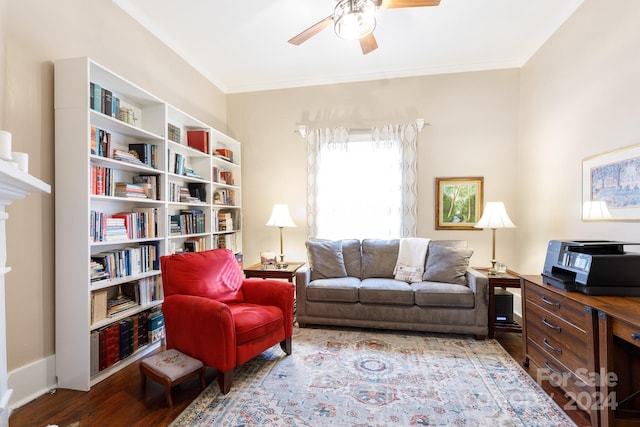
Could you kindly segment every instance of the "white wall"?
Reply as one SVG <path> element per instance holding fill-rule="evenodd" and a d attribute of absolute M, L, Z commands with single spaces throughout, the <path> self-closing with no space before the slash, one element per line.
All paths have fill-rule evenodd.
<path fill-rule="evenodd" d="M 297 124 L 305 124 L 311 127 L 368 127 L 385 123 L 409 123 L 420 117 L 430 124 L 423 129 L 418 140 L 418 235 L 431 238 L 466 239 L 475 251 L 472 261 L 475 265 L 488 265 L 491 255 L 491 231 L 435 231 L 435 177 L 483 176 L 485 185 L 485 200 L 503 200 L 517 225 L 516 189 L 515 185 L 518 129 L 519 91 L 519 69 L 430 76 L 228 95 L 229 130 L 243 145 L 244 256 L 246 265 L 259 261 L 259 251 L 270 250 L 279 251 L 278 231 L 265 225 L 274 203 L 288 203 L 298 228 L 284 230 L 285 253 L 289 260 L 306 260 L 305 240 L 307 236 L 306 219 L 306 151 L 302 138 L 294 132 Z M 515 263 L 515 230 L 499 230 L 497 255 L 509 265 Z"/>
<path fill-rule="evenodd" d="M 552 239 L 617 239 L 627 241 L 638 241 L 640 236 L 640 224 L 629 222 L 594 223 L 581 221 L 582 160 L 591 156 L 640 143 L 640 26 L 640 3 L 636 0 L 620 0 L 604 2 L 596 0 L 586 0 L 574 14 L 521 70 L 521 135 L 519 139 L 518 178 L 518 268 L 521 273 L 539 274 L 542 268 L 548 241 Z"/>

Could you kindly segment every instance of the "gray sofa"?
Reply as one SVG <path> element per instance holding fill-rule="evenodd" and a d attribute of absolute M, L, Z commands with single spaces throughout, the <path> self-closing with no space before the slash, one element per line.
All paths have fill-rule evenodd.
<path fill-rule="evenodd" d="M 394 279 L 394 268 L 398 258 L 399 240 L 365 239 L 361 241 L 353 239 L 340 241 L 316 240 L 306 242 L 309 268 L 296 273 L 296 318 L 300 328 L 310 324 L 437 332 L 475 335 L 479 339 L 485 338 L 488 333 L 488 280 L 484 275 L 469 267 L 469 260 L 473 251 L 467 248 L 466 240 L 430 240 L 428 248 L 422 282 L 410 283 Z"/>

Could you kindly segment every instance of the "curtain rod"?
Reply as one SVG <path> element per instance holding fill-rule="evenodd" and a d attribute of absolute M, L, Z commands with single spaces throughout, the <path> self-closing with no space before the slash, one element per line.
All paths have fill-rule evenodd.
<path fill-rule="evenodd" d="M 306 125 L 298 125 L 294 131 L 294 133 L 299 133 L 304 139 L 308 134 L 310 128 Z M 431 123 L 425 122 L 424 118 L 419 118 L 415 120 L 415 124 L 418 132 L 422 130 L 424 126 L 430 126 Z M 345 128 L 350 133 L 363 133 L 371 131 L 371 128 Z"/>

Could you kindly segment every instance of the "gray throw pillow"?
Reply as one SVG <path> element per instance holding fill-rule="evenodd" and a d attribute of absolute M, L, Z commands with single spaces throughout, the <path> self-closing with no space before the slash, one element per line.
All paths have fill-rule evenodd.
<path fill-rule="evenodd" d="M 394 278 L 394 269 L 397 261 L 399 249 L 399 239 L 385 240 L 387 239 L 364 239 L 362 242 L 362 279 L 371 278 Z"/>
<path fill-rule="evenodd" d="M 360 240 L 356 239 L 343 239 L 342 242 L 342 250 L 345 268 L 347 273 L 347 276 L 360 278 L 361 274 L 361 247 Z"/>
<path fill-rule="evenodd" d="M 451 247 L 436 245 L 430 246 L 423 280 L 428 281 L 459 284 L 466 285 L 466 273 L 473 251 L 472 249 Z"/>
<path fill-rule="evenodd" d="M 347 277 L 347 273 L 345 267 L 342 250 L 342 241 L 320 240 L 306 241 L 307 254 L 311 269 L 311 280 L 330 278 L 336 278 Z"/>

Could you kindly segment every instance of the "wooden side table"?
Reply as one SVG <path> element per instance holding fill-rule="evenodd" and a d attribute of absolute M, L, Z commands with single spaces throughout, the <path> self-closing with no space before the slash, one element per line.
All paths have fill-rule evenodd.
<path fill-rule="evenodd" d="M 498 288 L 521 288 L 520 277 L 516 272 L 509 270 L 505 273 L 501 273 L 494 275 L 488 275 L 488 268 L 473 268 L 479 271 L 488 278 L 489 291 L 488 322 L 488 338 L 494 338 L 496 330 L 514 332 L 522 332 L 522 327 L 518 324 L 514 322 L 510 323 L 496 323 L 495 302 L 495 290 Z"/>
<path fill-rule="evenodd" d="M 264 266 L 259 263 L 255 264 L 243 269 L 246 278 L 278 279 L 285 279 L 293 284 L 293 280 L 297 271 L 304 266 L 305 262 L 289 262 L 286 268 L 279 268 L 274 265 L 268 265 Z"/>

